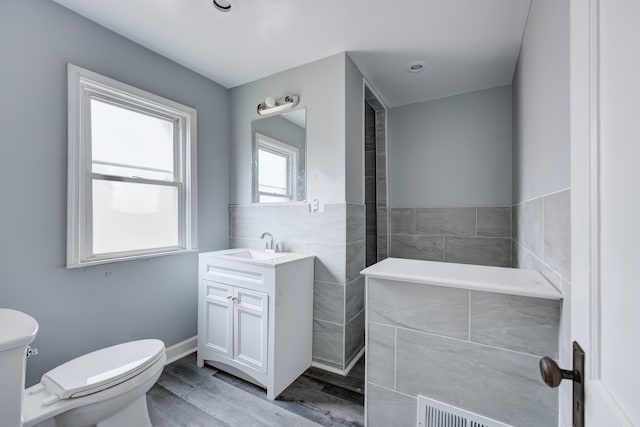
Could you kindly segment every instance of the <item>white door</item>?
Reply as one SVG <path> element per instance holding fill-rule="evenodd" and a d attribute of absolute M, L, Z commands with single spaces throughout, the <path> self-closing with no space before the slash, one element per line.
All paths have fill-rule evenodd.
<path fill-rule="evenodd" d="M 640 426 L 640 371 L 637 364 L 640 358 L 640 0 L 571 0 L 571 95 L 572 277 L 572 334 L 586 352 L 585 393 L 585 425 L 592 427 Z"/>
<path fill-rule="evenodd" d="M 233 357 L 233 343 L 232 339 L 233 319 L 233 287 L 228 285 L 210 281 L 203 280 L 204 292 L 203 306 L 204 318 L 204 336 L 206 348 L 231 358 Z"/>
<path fill-rule="evenodd" d="M 268 298 L 268 294 L 240 288 L 234 288 L 235 313 L 234 320 L 235 324 L 234 333 L 234 359 L 261 372 L 267 373 L 267 354 Z"/>

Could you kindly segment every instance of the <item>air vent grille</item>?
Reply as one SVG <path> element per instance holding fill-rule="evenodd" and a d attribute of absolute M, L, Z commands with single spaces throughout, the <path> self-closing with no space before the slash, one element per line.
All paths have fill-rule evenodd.
<path fill-rule="evenodd" d="M 426 405 L 426 427 L 467 427 L 467 419 L 463 417 L 439 409 L 432 406 Z M 478 427 L 486 427 L 478 424 Z"/>
<path fill-rule="evenodd" d="M 418 427 L 511 427 L 513 426 L 473 413 L 469 411 L 446 404 L 423 396 L 419 396 L 418 403 L 419 412 L 418 413 Z"/>

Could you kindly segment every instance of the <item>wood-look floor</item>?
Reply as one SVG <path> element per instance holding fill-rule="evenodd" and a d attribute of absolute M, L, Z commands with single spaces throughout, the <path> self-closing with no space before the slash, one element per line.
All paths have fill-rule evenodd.
<path fill-rule="evenodd" d="M 363 426 L 364 420 L 363 396 L 364 378 L 364 358 L 354 367 L 349 377 L 344 377 L 313 368 L 307 371 L 280 395 L 276 401 L 269 401 L 263 389 L 224 372 L 206 366 L 201 369 L 196 366 L 195 353 L 166 366 L 159 380 L 147 394 L 149 413 L 154 427 L 213 426 L 248 427 L 268 426 L 273 427 L 336 426 Z"/>

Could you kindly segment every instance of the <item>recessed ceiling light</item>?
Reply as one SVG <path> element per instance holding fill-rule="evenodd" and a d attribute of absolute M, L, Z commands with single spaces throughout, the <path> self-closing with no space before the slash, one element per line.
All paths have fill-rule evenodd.
<path fill-rule="evenodd" d="M 213 0 L 213 4 L 216 8 L 217 9 L 223 12 L 229 12 L 231 9 L 231 5 L 228 0 Z"/>
<path fill-rule="evenodd" d="M 424 71 L 426 63 L 423 61 L 414 61 L 410 63 L 409 63 L 406 69 L 407 71 L 412 73 L 416 73 Z"/>

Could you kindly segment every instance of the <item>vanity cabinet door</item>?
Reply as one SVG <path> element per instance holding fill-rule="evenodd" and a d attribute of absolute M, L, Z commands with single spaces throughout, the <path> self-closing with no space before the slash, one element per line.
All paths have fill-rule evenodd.
<path fill-rule="evenodd" d="M 204 292 L 204 331 L 205 346 L 209 349 L 233 359 L 233 346 L 232 335 L 233 325 L 233 308 L 234 287 L 224 284 L 203 280 Z"/>
<path fill-rule="evenodd" d="M 235 350 L 234 359 L 261 372 L 267 373 L 268 321 L 268 295 L 264 293 L 241 288 L 235 288 L 233 301 L 235 301 L 234 318 L 235 327 L 234 330 L 234 348 Z"/>

